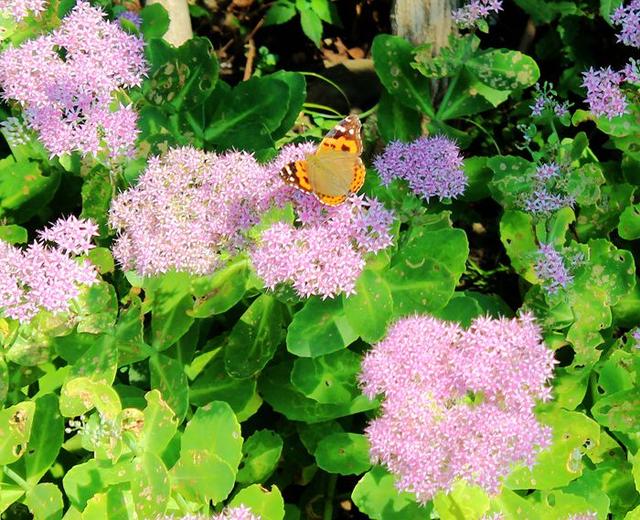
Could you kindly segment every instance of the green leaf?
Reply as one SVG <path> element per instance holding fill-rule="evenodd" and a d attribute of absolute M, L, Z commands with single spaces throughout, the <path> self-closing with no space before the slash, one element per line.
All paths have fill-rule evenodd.
<path fill-rule="evenodd" d="M 211 276 L 192 279 L 192 294 L 197 298 L 191 315 L 197 318 L 204 318 L 225 312 L 231 308 L 241 300 L 246 292 L 250 273 L 248 259 L 240 257 L 231 262 Z"/>
<path fill-rule="evenodd" d="M 590 238 L 597 238 L 605 236 L 619 224 L 620 215 L 626 208 L 632 204 L 633 193 L 635 188 L 628 184 L 607 184 L 601 187 L 601 196 L 599 201 L 594 205 L 581 207 L 579 216 L 577 220 L 576 231 L 580 241 L 586 242 Z"/>
<path fill-rule="evenodd" d="M 464 173 L 467 178 L 468 184 L 465 190 L 462 198 L 466 201 L 472 202 L 490 197 L 490 192 L 488 187 L 492 177 L 491 169 L 487 166 L 488 158 L 480 156 L 475 156 L 464 159 Z"/>
<path fill-rule="evenodd" d="M 225 370 L 222 354 L 220 351 L 210 362 L 205 369 L 189 387 L 189 398 L 191 403 L 198 406 L 203 406 L 212 401 L 226 401 L 238 415 L 250 402 L 256 394 L 256 381 L 252 379 L 235 379 L 228 376 Z"/>
<path fill-rule="evenodd" d="M 300 11 L 301 26 L 304 33 L 318 48 L 320 48 L 322 33 L 322 22 L 319 16 L 311 9 L 304 9 Z"/>
<path fill-rule="evenodd" d="M 224 347 L 224 358 L 226 372 L 231 376 L 237 378 L 248 378 L 258 373 L 271 359 L 274 355 L 284 336 L 284 306 L 273 297 L 266 294 L 263 294 L 253 301 L 251 305 L 234 326 Z"/>
<path fill-rule="evenodd" d="M 85 377 L 70 379 L 63 385 L 60 396 L 60 411 L 63 417 L 75 417 L 83 414 L 95 407 L 105 418 L 115 419 L 122 409 L 119 397 L 116 391 L 110 386 L 102 382 L 97 382 Z"/>
<path fill-rule="evenodd" d="M 367 342 L 372 343 L 382 338 L 386 330 L 387 325 L 392 316 L 393 302 L 391 291 L 389 286 L 382 275 L 370 269 L 365 269 L 356 280 L 356 293 L 347 297 L 342 298 L 345 315 L 354 332 Z"/>
<path fill-rule="evenodd" d="M 350 325 L 344 311 L 342 301 L 338 299 L 330 300 L 322 300 L 316 296 L 308 299 L 303 308 L 296 313 L 287 331 L 286 343 L 288 351 L 297 356 L 308 357 L 315 357 L 341 350 L 356 340 L 357 335 Z"/>
<path fill-rule="evenodd" d="M 330 354 L 314 358 L 300 358 L 295 360 L 291 376 L 291 382 L 295 388 L 306 396 L 322 404 L 350 404 L 360 393 L 357 384 L 357 376 L 360 370 L 360 356 L 347 349 Z"/>
<path fill-rule="evenodd" d="M 169 17 L 165 8 L 160 3 L 153 3 L 144 7 L 139 13 L 142 19 L 141 31 L 146 41 L 148 41 L 154 38 L 160 38 L 167 32 L 169 25 Z"/>
<path fill-rule="evenodd" d="M 621 214 L 619 219 L 618 232 L 621 238 L 628 240 L 635 240 L 640 238 L 640 204 L 635 204 L 625 208 Z"/>
<path fill-rule="evenodd" d="M 357 397 L 347 404 L 322 404 L 305 396 L 296 390 L 290 382 L 291 365 L 287 362 L 276 365 L 270 365 L 262 373 L 259 381 L 260 389 L 260 394 L 269 405 L 292 421 L 302 421 L 308 423 L 316 423 L 350 415 L 375 408 L 378 404 L 361 395 Z"/>
<path fill-rule="evenodd" d="M 144 394 L 147 402 L 147 406 L 144 411 L 144 421 L 141 438 L 139 445 L 142 450 L 160 456 L 165 449 L 177 431 L 178 421 L 173 411 L 157 389 Z"/>
<path fill-rule="evenodd" d="M 582 460 L 583 456 L 595 451 L 600 442 L 600 428 L 596 422 L 581 413 L 568 411 L 558 408 L 551 411 L 539 414 L 539 420 L 552 428 L 553 438 L 552 446 L 540 454 L 533 470 L 523 467 L 514 470 L 504 482 L 509 489 L 539 489 L 546 490 L 564 486 L 581 475 L 585 466 Z"/>
<path fill-rule="evenodd" d="M 239 491 L 229 503 L 229 508 L 238 507 L 242 505 L 250 508 L 253 514 L 264 520 L 282 520 L 285 516 L 285 507 L 283 498 L 278 488 L 273 484 L 270 491 L 261 486 L 255 484 Z"/>
<path fill-rule="evenodd" d="M 27 491 L 24 502 L 34 516 L 34 520 L 57 520 L 62 518 L 63 506 L 63 500 L 61 491 L 55 484 L 49 483 L 44 483 L 36 485 Z"/>
<path fill-rule="evenodd" d="M 442 518 L 449 518 L 459 520 L 470 518 L 481 518 L 481 516 L 489 507 L 489 499 L 486 493 L 480 488 L 476 486 L 470 486 L 464 481 L 459 481 L 453 484 L 452 489 L 449 493 L 438 492 L 433 501 L 436 513 Z"/>
<path fill-rule="evenodd" d="M 32 401 L 24 401 L 15 405 L 0 411 L 0 465 L 7 465 L 12 463 L 21 458 L 25 453 L 27 449 L 32 427 L 35 410 L 35 403 Z"/>
<path fill-rule="evenodd" d="M 118 313 L 118 304 L 114 287 L 110 284 L 102 281 L 92 285 L 84 290 L 77 299 L 77 310 L 79 321 L 76 332 L 96 334 L 110 331 L 113 327 L 116 321 Z"/>
<path fill-rule="evenodd" d="M 13 224 L 8 225 L 4 225 L 0 226 L 0 240 L 14 244 L 25 244 L 28 240 L 28 235 L 27 230 L 23 227 Z"/>
<path fill-rule="evenodd" d="M 287 112 L 282 119 L 280 125 L 271 132 L 271 137 L 275 140 L 283 138 L 294 125 L 302 109 L 307 96 L 305 78 L 301 73 L 284 71 L 280 70 L 270 75 L 270 77 L 283 83 L 288 87 L 287 104 Z"/>
<path fill-rule="evenodd" d="M 529 193 L 532 188 L 532 182 L 531 175 L 534 170 L 534 165 L 528 161 L 518 156 L 494 156 L 487 159 L 487 166 L 492 170 L 494 174 L 493 178 L 489 184 L 489 189 L 494 199 L 507 209 L 517 209 L 520 205 L 519 200 L 523 194 Z"/>
<path fill-rule="evenodd" d="M 0 513 L 4 512 L 10 506 L 21 498 L 25 493 L 24 489 L 17 485 L 14 485 L 2 483 L 0 488 L 2 492 L 0 494 Z"/>
<path fill-rule="evenodd" d="M 368 470 L 371 466 L 369 458 L 369 443 L 365 436 L 352 433 L 336 433 L 326 437 L 319 442 L 314 454 L 319 467 L 330 473 L 335 473 L 343 475 L 361 474 Z"/>
<path fill-rule="evenodd" d="M 435 114 L 431 99 L 430 80 L 422 75 L 412 67 L 414 47 L 401 37 L 381 34 L 374 38 L 372 46 L 372 55 L 376 72 L 386 90 L 398 101 L 413 110 L 421 112 L 432 118 Z"/>
<path fill-rule="evenodd" d="M 419 111 L 408 107 L 395 97 L 388 93 L 386 89 L 382 89 L 377 111 L 378 121 L 378 128 L 383 139 L 387 142 L 397 140 L 405 142 L 411 141 L 419 136 L 421 132 L 421 115 Z"/>
<path fill-rule="evenodd" d="M 631 434 L 636 434 L 640 429 L 640 410 L 638 406 L 640 403 L 640 388 L 632 388 L 632 389 L 616 392 L 610 395 L 600 398 L 591 409 L 593 417 L 603 426 L 613 431 Z"/>
<path fill-rule="evenodd" d="M 237 477 L 237 482 L 244 484 L 261 483 L 266 481 L 275 470 L 277 466 L 282 452 L 283 444 L 282 438 L 276 433 L 270 430 L 260 430 L 255 432 L 244 442 L 243 449 L 243 457 L 239 469 Z"/>
<path fill-rule="evenodd" d="M 82 515 L 82 520 L 91 520 L 95 518 L 107 518 L 110 520 L 129 520 L 134 514 L 134 508 L 131 502 L 125 503 L 125 491 L 117 487 L 111 487 L 104 493 L 99 493 L 93 496 L 87 503 Z M 76 517 L 69 518 L 69 510 L 65 516 L 65 520 L 75 520 Z M 130 496 L 130 492 L 126 490 L 127 495 Z"/>
<path fill-rule="evenodd" d="M 194 318 L 186 313 L 193 308 L 193 297 L 188 293 L 189 283 L 189 276 L 184 273 L 167 273 L 157 280 L 157 284 L 152 292 L 152 304 L 151 308 L 152 314 L 151 322 L 152 338 L 152 346 L 159 351 L 165 350 L 174 344 L 187 332 L 194 322 Z"/>
<path fill-rule="evenodd" d="M 532 217 L 525 213 L 518 211 L 505 211 L 500 221 L 500 238 L 506 250 L 513 267 L 523 278 L 532 283 L 537 283 L 538 279 L 533 268 L 533 264 L 534 256 L 538 248 L 533 227 Z"/>
<path fill-rule="evenodd" d="M 51 168 L 47 170 L 46 176 L 41 170 L 37 162 L 25 161 L 16 161 L 10 156 L 0 160 L 0 217 L 11 218 L 17 223 L 26 222 L 51 201 L 60 183 L 60 173 L 58 169 Z"/>
<path fill-rule="evenodd" d="M 9 389 L 9 371 L 8 366 L 6 362 L 3 357 L 0 357 L 0 406 L 3 404 L 7 396 Z"/>
<path fill-rule="evenodd" d="M 109 334 L 101 334 L 95 338 L 91 347 L 81 355 L 79 359 L 74 363 L 71 370 L 70 377 L 88 377 L 94 381 L 99 382 L 103 382 L 109 385 L 113 383 L 116 373 L 118 362 L 118 351 L 115 337 Z"/>
<path fill-rule="evenodd" d="M 465 67 L 470 71 L 483 83 L 495 89 L 502 90 L 512 90 L 526 88 L 536 83 L 540 76 L 540 71 L 535 61 L 528 56 L 518 51 L 503 49 L 489 49 L 475 55 L 465 63 Z"/>
<path fill-rule="evenodd" d="M 35 413 L 33 419 L 33 426 L 29 442 L 29 448 L 23 457 L 26 479 L 31 484 L 36 484 L 55 462 L 64 438 L 64 422 L 59 410 L 58 397 L 54 394 L 47 394 L 35 400 Z"/>
<path fill-rule="evenodd" d="M 150 357 L 149 361 L 151 382 L 151 387 L 159 391 L 161 395 L 174 412 L 180 423 L 185 416 L 188 409 L 189 392 L 187 378 L 181 363 L 174 359 L 161 354 L 158 354 Z"/>
<path fill-rule="evenodd" d="M 155 454 L 148 452 L 135 458 L 132 462 L 133 469 L 135 477 L 131 482 L 131 492 L 134 506 L 139 518 L 154 518 L 165 513 L 171 490 L 168 472 L 160 458 Z"/>
<path fill-rule="evenodd" d="M 355 486 L 352 493 L 352 500 L 359 510 L 374 520 L 422 520 L 428 518 L 432 507 L 430 504 L 424 507 L 418 506 L 412 494 L 405 492 L 399 492 L 395 486 L 395 478 L 380 466 L 375 466 L 364 475 Z"/>
<path fill-rule="evenodd" d="M 191 109 L 196 106 L 203 104 L 213 91 L 218 77 L 219 67 L 210 40 L 203 37 L 195 37 L 187 40 L 184 44 L 177 48 L 160 39 L 153 39 L 147 42 L 145 49 L 148 61 L 152 64 L 147 79 L 143 85 L 143 91 L 147 99 L 152 103 L 161 107 L 166 111 L 179 111 L 185 108 Z"/>
<path fill-rule="evenodd" d="M 80 218 L 91 219 L 99 225 L 99 230 L 102 235 L 108 233 L 108 213 L 113 192 L 109 171 L 105 168 L 101 167 L 94 167 L 88 174 L 82 184 L 81 194 L 82 198 L 82 210 Z"/>
<path fill-rule="evenodd" d="M 623 0 L 600 0 L 600 4 L 599 11 L 600 15 L 611 25 L 611 19 L 610 21 L 611 16 L 616 9 L 622 5 Z"/>
<path fill-rule="evenodd" d="M 218 456 L 208 451 L 186 449 L 182 449 L 180 458 L 170 472 L 173 490 L 177 491 L 184 497 L 194 502 L 207 502 L 212 499 L 214 503 L 218 503 L 227 497 L 233 488 L 235 477 L 235 471 L 223 460 Z"/>
<path fill-rule="evenodd" d="M 284 24 L 293 18 L 296 14 L 295 6 L 287 0 L 280 0 L 273 3 L 266 13 L 264 26 Z"/>
<path fill-rule="evenodd" d="M 385 273 L 385 278 L 391 289 L 394 307 L 394 317 L 404 316 L 417 312 L 432 312 L 444 307 L 452 296 L 460 277 L 464 271 L 468 252 L 468 244 L 466 236 L 463 230 L 450 228 L 431 230 L 424 228 L 416 228 L 407 241 L 400 245 L 398 252 L 392 259 L 391 269 Z"/>

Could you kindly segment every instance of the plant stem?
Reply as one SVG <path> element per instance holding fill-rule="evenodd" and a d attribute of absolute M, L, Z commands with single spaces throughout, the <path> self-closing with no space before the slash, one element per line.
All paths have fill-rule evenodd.
<path fill-rule="evenodd" d="M 26 481 L 15 472 L 8 467 L 3 465 L 3 472 L 10 478 L 19 486 L 27 492 L 31 487 Z"/>
<path fill-rule="evenodd" d="M 333 474 L 328 476 L 327 484 L 327 488 L 324 505 L 323 520 L 332 520 L 333 516 L 333 504 L 335 497 L 335 492 L 337 480 L 337 475 Z"/>

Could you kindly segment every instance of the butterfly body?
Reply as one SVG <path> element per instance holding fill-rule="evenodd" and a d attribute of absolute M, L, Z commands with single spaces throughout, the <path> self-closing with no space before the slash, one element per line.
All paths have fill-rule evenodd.
<path fill-rule="evenodd" d="M 365 178 L 366 170 L 360 156 L 362 152 L 361 125 L 359 118 L 354 115 L 350 115 L 333 128 L 321 141 L 316 152 L 305 159 L 287 164 L 280 173 L 284 181 L 306 192 L 313 193 L 321 203 L 332 206 L 338 205 L 344 202 L 349 195 L 356 192 L 361 188 Z"/>

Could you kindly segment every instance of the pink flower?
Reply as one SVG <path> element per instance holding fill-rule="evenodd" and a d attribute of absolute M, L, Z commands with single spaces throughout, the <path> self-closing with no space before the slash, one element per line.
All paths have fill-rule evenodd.
<path fill-rule="evenodd" d="M 438 492 L 449 492 L 456 479 L 463 479 L 492 493 L 498 493 L 501 480 L 515 463 L 533 465 L 539 452 L 550 444 L 550 430 L 538 423 L 533 412 L 536 399 L 548 400 L 551 396 L 548 382 L 552 375 L 554 362 L 553 353 L 545 347 L 538 327 L 528 313 L 517 319 L 477 318 L 467 331 L 457 325 L 426 316 L 418 316 L 402 319 L 392 326 L 386 338 L 374 346 L 364 359 L 360 379 L 364 393 L 369 397 L 383 396 L 380 416 L 370 423 L 366 431 L 373 461 L 381 463 L 397 476 L 397 488 L 414 493 L 420 503 L 426 503 Z"/>
<path fill-rule="evenodd" d="M 121 89 L 139 86 L 147 69 L 143 53 L 143 40 L 122 30 L 118 23 L 106 21 L 104 11 L 80 0 L 57 29 L 50 34 L 25 42 L 18 48 L 10 47 L 0 55 L 0 83 L 4 91 L 3 98 L 16 100 L 25 110 L 27 124 L 39 134 L 40 139 L 53 156 L 77 151 L 96 154 L 104 150 L 112 156 L 131 153 L 138 133 L 137 115 L 133 109 L 114 101 L 114 93 Z"/>
<path fill-rule="evenodd" d="M 290 283 L 301 297 L 315 295 L 331 298 L 341 293 L 352 294 L 355 290 L 355 283 L 365 264 L 365 254 L 377 252 L 389 246 L 392 240 L 390 231 L 393 220 L 392 213 L 387 210 L 376 200 L 354 195 L 341 205 L 333 207 L 323 205 L 311 194 L 300 192 L 280 182 L 278 173 L 284 164 L 303 158 L 314 151 L 314 147 L 306 144 L 285 147 L 279 156 L 267 167 L 268 175 L 274 180 L 275 189 L 266 197 L 277 204 L 292 202 L 297 216 L 297 225 L 276 223 L 264 231 L 250 255 L 255 269 L 268 288 L 273 289 L 279 284 Z"/>
<path fill-rule="evenodd" d="M 76 259 L 75 254 L 88 250 L 92 245 L 88 244 L 94 228 L 92 222 L 68 219 L 68 221 L 59 220 L 51 227 L 39 233 L 41 237 L 46 235 L 52 238 L 44 239 L 58 242 L 61 247 L 49 247 L 38 241 L 34 242 L 25 251 L 0 240 L 0 308 L 4 316 L 24 322 L 28 322 L 42 309 L 56 314 L 69 311 L 72 302 L 80 293 L 81 287 L 92 285 L 97 282 L 97 274 L 94 268 L 88 261 Z"/>
<path fill-rule="evenodd" d="M 93 238 L 99 235 L 98 230 L 98 226 L 90 220 L 80 219 L 74 216 L 71 216 L 66 219 L 59 219 L 52 225 L 38 232 L 40 240 L 48 242 L 54 242 L 63 252 L 76 255 L 87 254 L 89 250 L 95 247 L 91 242 Z"/>
<path fill-rule="evenodd" d="M 143 275 L 153 275 L 173 270 L 199 274 L 209 274 L 215 271 L 225 260 L 241 251 L 248 243 L 247 230 L 258 222 L 265 208 L 263 202 L 270 191 L 270 184 L 264 170 L 249 153 L 231 152 L 219 155 L 185 147 L 170 150 L 164 156 L 151 158 L 147 168 L 139 179 L 137 186 L 120 194 L 113 200 L 110 211 L 110 225 L 120 233 L 113 248 L 114 256 L 125 269 L 132 269 Z"/>
<path fill-rule="evenodd" d="M 18 22 L 30 15 L 37 15 L 45 10 L 47 4 L 46 0 L 0 0 L 0 12 L 9 14 Z"/>

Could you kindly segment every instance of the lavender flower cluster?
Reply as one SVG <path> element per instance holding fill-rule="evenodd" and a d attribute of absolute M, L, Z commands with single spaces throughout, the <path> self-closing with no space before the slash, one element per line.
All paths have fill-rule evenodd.
<path fill-rule="evenodd" d="M 237 254 L 247 243 L 244 231 L 258 222 L 264 208 L 262 204 L 270 188 L 269 180 L 264 170 L 249 153 L 231 152 L 220 155 L 205 152 L 189 147 L 171 149 L 163 157 L 153 157 L 135 187 L 120 194 L 112 201 L 110 212 L 110 225 L 120 233 L 113 247 L 114 256 L 125 269 L 132 269 L 143 275 L 155 275 L 173 270 L 199 274 L 209 274 L 219 267 L 225 258 Z"/>
<path fill-rule="evenodd" d="M 354 195 L 340 206 L 328 207 L 321 204 L 314 196 L 285 187 L 271 195 L 278 205 L 288 200 L 293 202 L 298 221 L 296 226 L 278 222 L 263 232 L 257 245 L 252 250 L 251 257 L 255 270 L 271 290 L 280 284 L 289 283 L 302 298 L 314 295 L 330 298 L 342 293 L 349 295 L 355 291 L 355 283 L 365 264 L 364 254 L 377 252 L 391 245 L 391 227 L 394 217 L 379 201 Z M 267 167 L 270 177 L 275 177 L 284 164 L 300 159 L 315 149 L 311 145 L 293 145 L 283 148 L 279 157 Z"/>
<path fill-rule="evenodd" d="M 37 15 L 45 10 L 47 4 L 47 0 L 0 0 L 0 13 L 6 14 L 12 17 L 18 22 L 31 15 Z"/>
<path fill-rule="evenodd" d="M 557 93 L 550 84 L 545 82 L 541 88 L 539 84 L 535 84 L 534 104 L 530 106 L 532 115 L 536 117 L 541 117 L 546 110 L 553 113 L 558 117 L 562 117 L 568 114 L 569 104 L 568 102 L 560 102 L 557 97 Z"/>
<path fill-rule="evenodd" d="M 458 147 L 453 141 L 443 136 L 435 137 L 422 137 L 410 143 L 393 142 L 388 145 L 382 154 L 374 160 L 374 164 L 380 175 L 383 184 L 387 185 L 395 178 L 403 179 L 407 181 L 411 190 L 417 195 L 427 199 L 437 196 L 441 200 L 445 198 L 454 198 L 463 194 L 467 184 L 467 179 L 463 169 L 463 160 Z"/>
<path fill-rule="evenodd" d="M 0 302 L 3 316 L 27 323 L 43 309 L 55 314 L 69 311 L 72 302 L 80 293 L 82 287 L 92 285 L 97 282 L 97 274 L 94 268 L 88 261 L 78 259 L 76 255 L 85 255 L 93 246 L 91 239 L 97 235 L 97 226 L 92 222 L 71 217 L 67 219 L 60 219 L 40 232 L 37 239 L 24 250 L 0 240 Z"/>
<path fill-rule="evenodd" d="M 542 282 L 544 290 L 551 295 L 557 293 L 560 288 L 565 288 L 573 281 L 573 277 L 565 265 L 565 260 L 562 254 L 558 251 L 550 244 L 541 244 L 537 252 L 538 258 L 534 265 L 534 269 L 537 276 Z"/>
<path fill-rule="evenodd" d="M 574 198 L 563 192 L 562 188 L 563 180 L 561 175 L 562 171 L 561 167 L 557 163 L 551 163 L 539 165 L 536 169 L 533 178 L 534 185 L 532 191 L 522 198 L 521 205 L 524 210 L 536 216 L 547 216 L 560 209 L 566 207 L 571 207 L 575 204 Z"/>
<path fill-rule="evenodd" d="M 461 8 L 452 10 L 452 19 L 460 28 L 472 28 L 481 20 L 489 16 L 492 12 L 497 13 L 502 10 L 502 0 L 472 0 Z"/>
<path fill-rule="evenodd" d="M 592 113 L 596 116 L 603 116 L 610 119 L 614 117 L 623 115 L 627 110 L 627 99 L 621 87 L 622 83 L 628 80 L 625 71 L 633 74 L 633 68 L 626 69 L 621 72 L 615 71 L 609 67 L 598 69 L 591 68 L 583 74 L 583 85 L 587 91 L 587 96 L 586 100 Z M 638 78 L 630 77 L 629 80 L 632 81 Z"/>
<path fill-rule="evenodd" d="M 52 155 L 61 155 L 75 151 L 97 154 L 102 150 L 113 157 L 124 154 L 130 154 L 138 134 L 136 113 L 132 107 L 114 103 L 114 93 L 120 89 L 140 85 L 147 68 L 143 53 L 143 40 L 122 30 L 118 23 L 106 21 L 104 11 L 80 0 L 57 29 L 51 33 L 25 42 L 19 48 L 10 47 L 0 55 L 0 82 L 5 100 L 16 100 L 24 108 L 28 125 L 38 132 L 40 139 Z"/>
<path fill-rule="evenodd" d="M 371 398 L 382 395 L 381 413 L 366 429 L 373 460 L 382 463 L 396 476 L 398 489 L 415 493 L 418 502 L 425 504 L 439 492 L 449 492 L 457 478 L 479 486 L 493 494 L 498 493 L 501 480 L 514 464 L 533 465 L 539 452 L 551 444 L 550 428 L 540 425 L 532 411 L 537 400 L 549 401 L 552 393 L 548 383 L 553 373 L 554 353 L 544 345 L 539 328 L 530 314 L 524 314 L 516 319 L 476 318 L 467 331 L 454 323 L 446 322 L 427 316 L 415 316 L 400 320 L 391 327 L 385 339 L 374 346 L 364 359 L 360 376 L 363 392 Z"/>
<path fill-rule="evenodd" d="M 157 516 L 154 520 L 261 520 L 261 515 L 254 514 L 249 507 L 241 504 L 240 506 L 224 508 L 220 513 L 212 515 L 192 514 L 177 517 L 173 515 L 167 515 Z"/>
<path fill-rule="evenodd" d="M 617 36 L 617 41 L 626 45 L 640 48 L 640 0 L 633 0 L 625 6 L 620 6 L 616 9 L 611 17 L 611 22 L 615 25 L 620 26 L 620 32 Z"/>

